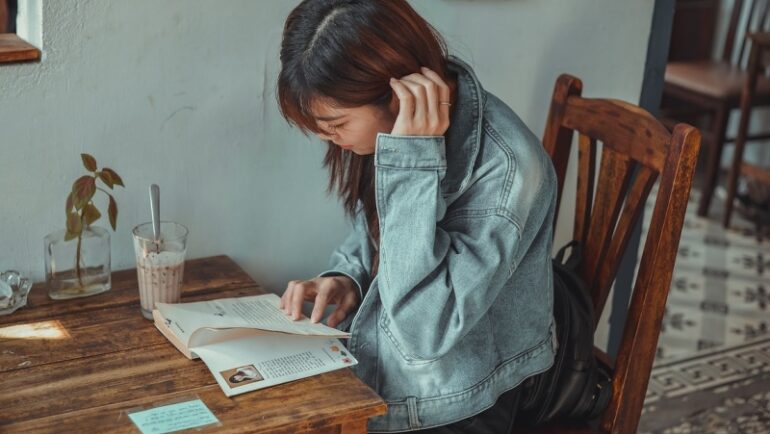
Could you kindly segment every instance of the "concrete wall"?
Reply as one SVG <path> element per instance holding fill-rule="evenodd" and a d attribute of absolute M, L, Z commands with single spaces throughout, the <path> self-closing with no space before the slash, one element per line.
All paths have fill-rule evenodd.
<path fill-rule="evenodd" d="M 130 229 L 149 219 L 148 186 L 157 182 L 162 189 L 161 210 L 164 219 L 178 220 L 190 227 L 189 257 L 227 253 L 268 289 L 281 294 L 288 279 L 311 277 L 324 269 L 329 253 L 348 229 L 336 199 L 325 195 L 326 174 L 321 167 L 323 144 L 289 129 L 278 113 L 274 95 L 282 21 L 296 2 L 286 1 L 118 0 L 20 0 L 30 21 L 19 30 L 43 48 L 44 60 L 40 63 L 0 66 L 0 198 L 0 269 L 14 268 L 38 281 L 44 278 L 43 236 L 64 226 L 64 202 L 72 181 L 82 173 L 79 153 L 86 152 L 122 175 L 127 187 L 116 192 L 120 215 L 112 246 L 114 270 L 134 266 Z M 569 72 L 583 78 L 586 95 L 638 101 L 654 0 L 414 0 L 413 5 L 447 37 L 451 51 L 473 64 L 484 86 L 510 104 L 540 137 L 543 130 L 553 84 L 559 73 Z M 564 215 L 556 245 L 568 240 L 572 215 Z"/>

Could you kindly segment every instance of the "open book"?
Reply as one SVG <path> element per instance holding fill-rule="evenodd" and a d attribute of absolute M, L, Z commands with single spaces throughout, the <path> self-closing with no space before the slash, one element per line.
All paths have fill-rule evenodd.
<path fill-rule="evenodd" d="M 254 296 L 175 304 L 157 303 L 153 313 L 155 326 L 180 351 L 190 359 L 200 358 L 207 366 L 224 392 L 228 397 L 255 390 L 354 365 L 358 362 L 337 339 L 349 337 L 348 333 L 317 323 L 311 323 L 307 316 L 295 322 L 279 308 L 280 299 L 275 293 Z"/>

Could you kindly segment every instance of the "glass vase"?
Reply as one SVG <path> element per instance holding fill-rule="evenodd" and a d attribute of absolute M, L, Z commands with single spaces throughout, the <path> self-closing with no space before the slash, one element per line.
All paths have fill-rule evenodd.
<path fill-rule="evenodd" d="M 66 230 L 61 230 L 47 235 L 44 240 L 45 252 L 46 281 L 50 298 L 58 300 L 94 295 L 107 291 L 111 288 L 111 278 L 110 235 L 106 229 L 96 226 L 83 227 L 82 237 L 64 241 Z M 79 267 L 75 266 L 78 261 Z"/>

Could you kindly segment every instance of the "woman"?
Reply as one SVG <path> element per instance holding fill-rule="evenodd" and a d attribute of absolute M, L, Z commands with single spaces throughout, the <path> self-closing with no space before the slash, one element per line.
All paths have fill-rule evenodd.
<path fill-rule="evenodd" d="M 237 369 L 233 375 L 229 377 L 229 382 L 233 384 L 251 380 L 262 380 L 263 378 L 259 373 L 254 366 L 245 366 Z"/>
<path fill-rule="evenodd" d="M 546 370 L 552 364 L 555 342 L 552 315 L 552 274 L 550 258 L 556 175 L 540 143 L 508 106 L 482 88 L 470 66 L 448 54 L 438 33 L 403 0 L 305 0 L 291 12 L 284 26 L 278 87 L 279 104 L 285 118 L 305 132 L 317 134 L 328 146 L 324 162 L 330 173 L 330 189 L 336 189 L 355 229 L 332 255 L 330 270 L 311 280 L 289 282 L 280 306 L 295 319 L 300 318 L 303 300 L 315 302 L 310 320 L 319 322 L 327 306 L 336 305 L 326 324 L 351 332 L 348 349 L 360 361 L 353 371 L 387 401 L 388 413 L 369 421 L 369 430 L 379 433 L 424 429 L 428 432 L 509 432 L 518 401 L 517 386 L 528 377 Z"/>

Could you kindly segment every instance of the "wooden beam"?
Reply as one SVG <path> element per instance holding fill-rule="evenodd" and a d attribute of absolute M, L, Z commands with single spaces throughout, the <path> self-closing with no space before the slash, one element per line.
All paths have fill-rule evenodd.
<path fill-rule="evenodd" d="M 22 39 L 15 34 L 9 33 L 0 34 L 0 63 L 9 63 L 33 61 L 40 60 L 41 54 L 40 50 Z"/>

